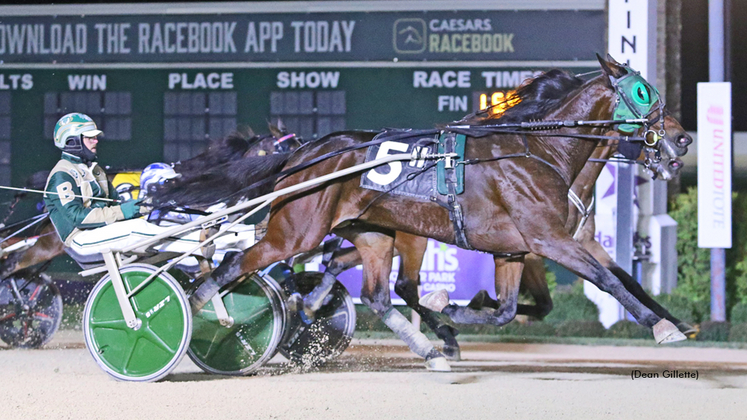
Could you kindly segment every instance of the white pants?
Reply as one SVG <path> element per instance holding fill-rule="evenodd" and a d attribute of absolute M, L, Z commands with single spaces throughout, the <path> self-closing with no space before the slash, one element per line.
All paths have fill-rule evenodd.
<path fill-rule="evenodd" d="M 173 226 L 164 227 L 149 223 L 143 219 L 132 219 L 115 223 L 99 228 L 79 231 L 73 238 L 70 246 L 75 253 L 82 255 L 93 255 L 108 251 L 118 251 L 171 229 Z M 254 226 L 240 224 L 233 227 L 225 234 L 215 240 L 216 248 L 222 250 L 230 249 L 243 250 L 254 244 Z M 176 237 L 172 237 L 150 246 L 161 252 L 167 252 L 184 253 L 192 251 L 200 242 L 200 229 L 195 229 Z M 200 254 L 199 248 L 194 254 Z M 225 229 L 221 225 L 221 230 Z"/>

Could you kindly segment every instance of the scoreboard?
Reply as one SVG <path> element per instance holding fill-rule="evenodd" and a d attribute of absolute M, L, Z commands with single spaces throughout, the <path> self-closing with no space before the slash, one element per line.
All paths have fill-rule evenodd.
<path fill-rule="evenodd" d="M 82 112 L 91 116 L 105 133 L 99 146 L 99 161 L 115 168 L 138 169 L 156 161 L 172 162 L 187 159 L 203 151 L 210 142 L 238 129 L 267 134 L 267 122 L 281 120 L 292 131 L 309 141 L 345 129 L 378 130 L 386 127 L 425 128 L 457 120 L 472 112 L 501 103 L 525 80 L 553 67 L 579 73 L 599 68 L 594 54 L 604 54 L 606 26 L 605 0 L 555 0 L 381 1 L 99 4 L 86 5 L 84 15 L 69 6 L 0 6 L 0 185 L 22 186 L 29 174 L 51 168 L 60 157 L 51 139 L 56 119 L 69 112 Z M 433 272 L 424 277 L 436 282 L 456 281 L 460 274 L 446 272 L 458 265 L 433 263 Z M 446 261 L 456 251 L 442 245 L 428 245 L 434 261 Z M 0 222 L 13 194 L 0 191 Z M 492 275 L 487 286 L 472 286 L 492 289 Z"/>
<path fill-rule="evenodd" d="M 289 129 L 310 140 L 341 129 L 380 129 L 384 127 L 424 128 L 458 119 L 475 110 L 502 102 L 522 81 L 552 67 L 581 72 L 598 67 L 593 54 L 604 52 L 605 21 L 604 0 L 534 1 L 477 1 L 466 4 L 408 1 L 220 3 L 88 5 L 85 15 L 74 14 L 68 6 L 0 6 L 0 185 L 21 185 L 30 173 L 51 167 L 59 156 L 51 141 L 55 121 L 67 112 L 85 112 L 95 119 L 106 134 L 100 148 L 100 161 L 116 167 L 139 168 L 155 161 L 185 160 L 204 150 L 210 140 L 247 127 L 264 134 L 267 121 L 282 120 Z"/>
<path fill-rule="evenodd" d="M 204 150 L 210 139 L 217 139 L 234 130 L 250 127 L 258 133 L 265 133 L 267 121 L 281 120 L 294 132 L 306 139 L 315 139 L 331 132 L 346 129 L 380 129 L 384 127 L 402 127 L 423 128 L 460 119 L 469 113 L 503 101 L 507 93 L 516 88 L 522 73 L 531 74 L 540 69 L 491 68 L 323 68 L 295 69 L 224 68 L 175 71 L 168 69 L 94 69 L 33 70 L 5 76 L 19 75 L 29 83 L 0 93 L 0 162 L 6 170 L 3 185 L 19 185 L 33 172 L 53 166 L 60 155 L 52 143 L 53 128 L 59 118 L 70 111 L 89 114 L 105 133 L 99 152 L 101 161 L 112 166 L 135 168 L 157 161 L 172 162 L 189 158 Z M 484 73 L 498 73 L 507 83 L 487 85 Z M 421 81 L 421 74 L 427 74 L 426 82 Z"/>

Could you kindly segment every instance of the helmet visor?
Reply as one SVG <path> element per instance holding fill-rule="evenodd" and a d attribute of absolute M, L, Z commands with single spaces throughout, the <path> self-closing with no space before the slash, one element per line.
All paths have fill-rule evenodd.
<path fill-rule="evenodd" d="M 81 133 L 84 137 L 96 137 L 100 135 L 103 135 L 103 132 L 101 130 L 97 129 L 93 129 L 91 130 L 85 131 Z"/>
<path fill-rule="evenodd" d="M 95 137 L 104 134 L 96 125 L 93 121 L 91 121 L 81 125 L 79 131 L 83 137 Z"/>

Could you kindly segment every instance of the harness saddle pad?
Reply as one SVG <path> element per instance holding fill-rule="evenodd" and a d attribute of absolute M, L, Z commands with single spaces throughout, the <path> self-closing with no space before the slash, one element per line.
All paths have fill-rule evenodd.
<path fill-rule="evenodd" d="M 426 201 L 439 194 L 445 195 L 449 193 L 448 181 L 454 184 L 454 194 L 461 194 L 464 189 L 464 165 L 458 165 L 456 171 L 454 167 L 457 161 L 463 160 L 465 136 L 452 133 L 435 134 L 431 131 L 426 131 L 420 134 L 416 131 L 406 132 L 398 131 L 385 131 L 377 135 L 376 139 L 393 138 L 368 148 L 365 161 L 368 162 L 391 154 L 406 153 L 422 156 L 429 154 L 450 152 L 454 151 L 460 155 L 455 159 L 440 162 L 436 165 L 435 160 L 419 159 L 415 161 L 404 161 L 392 162 L 362 173 L 360 187 L 372 190 L 407 196 Z"/>

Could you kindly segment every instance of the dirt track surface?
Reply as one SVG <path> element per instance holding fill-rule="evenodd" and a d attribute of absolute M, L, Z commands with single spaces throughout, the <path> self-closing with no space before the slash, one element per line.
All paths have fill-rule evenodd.
<path fill-rule="evenodd" d="M 416 357 L 396 340 L 358 340 L 336 363 L 306 373 L 291 369 L 279 355 L 257 376 L 236 378 L 204 374 L 186 358 L 163 382 L 144 384 L 116 382 L 100 371 L 84 347 L 80 332 L 61 331 L 47 348 L 33 351 L 0 349 L 0 419 L 326 419 L 480 419 L 631 418 L 676 419 L 701 418 L 730 419 L 747 417 L 747 350 L 703 348 L 625 347 L 492 343 L 463 343 L 463 362 L 452 362 L 452 373 L 428 373 Z M 698 373 L 698 379 L 662 379 L 664 369 Z M 632 369 L 660 373 L 659 379 L 631 379 Z"/>

